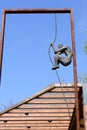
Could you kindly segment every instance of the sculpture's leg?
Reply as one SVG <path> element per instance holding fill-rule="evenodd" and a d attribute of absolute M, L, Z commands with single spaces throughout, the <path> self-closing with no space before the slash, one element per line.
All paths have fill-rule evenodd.
<path fill-rule="evenodd" d="M 55 55 L 54 58 L 54 63 L 55 63 L 53 68 L 51 69 L 54 70 L 56 69 L 59 68 L 58 55 Z"/>

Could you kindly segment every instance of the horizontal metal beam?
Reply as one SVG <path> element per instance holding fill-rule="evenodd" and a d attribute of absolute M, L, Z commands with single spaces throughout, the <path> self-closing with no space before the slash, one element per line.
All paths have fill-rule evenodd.
<path fill-rule="evenodd" d="M 45 9 L 43 8 L 44 9 L 40 8 L 38 9 L 6 9 L 3 11 L 7 14 L 23 14 L 36 13 L 70 13 L 72 9 L 67 8 L 61 9 L 57 9 L 53 8 L 49 9 Z"/>

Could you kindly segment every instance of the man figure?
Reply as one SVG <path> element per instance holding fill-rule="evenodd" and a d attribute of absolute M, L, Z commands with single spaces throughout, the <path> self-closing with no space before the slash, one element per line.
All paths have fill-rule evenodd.
<path fill-rule="evenodd" d="M 54 51 L 55 56 L 54 54 L 54 60 L 55 64 L 53 68 L 52 69 L 54 70 L 58 68 L 59 68 L 59 63 L 60 63 L 65 66 L 69 65 L 71 63 L 73 54 L 72 53 L 71 49 L 67 46 L 64 46 L 61 44 L 58 45 L 58 49 L 56 48 L 55 48 L 54 44 L 51 44 L 52 47 Z M 65 54 L 65 56 L 63 55 L 61 54 Z"/>

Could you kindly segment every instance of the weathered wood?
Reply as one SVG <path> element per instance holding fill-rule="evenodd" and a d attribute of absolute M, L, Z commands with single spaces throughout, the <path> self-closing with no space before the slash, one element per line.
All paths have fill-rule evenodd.
<path fill-rule="evenodd" d="M 49 129 L 52 130 L 67 130 L 67 128 L 46 128 L 45 130 L 49 130 Z M 10 129 L 12 128 L 8 129 L 10 128 L 1 128 L 0 130 L 20 130 L 20 128 L 14 129 L 16 128 Z M 35 128 L 30 129 L 32 128 L 29 129 L 31 130 L 40 130 L 44 130 L 44 129 L 44 127 L 40 129 L 39 127 L 37 129 Z M 24 129 L 21 130 L 28 130 L 28 128 Z M 83 130 L 82 128 L 81 130 Z"/>
<path fill-rule="evenodd" d="M 1 128 L 0 130 L 21 130 L 19 129 L 24 130 L 28 130 L 27 126 L 25 129 L 21 128 L 16 128 L 18 129 L 12 128 L 14 129 L 10 128 Z M 57 127 L 53 128 L 55 127 L 48 128 L 50 127 L 47 128 L 46 126 L 45 130 L 50 130 L 48 129 L 53 130 L 67 130 L 67 128 L 62 127 L 64 128 L 55 128 Z M 37 127 L 38 128 L 34 127 L 36 128 L 30 128 L 30 130 L 44 130 L 44 127 L 41 128 Z M 81 130 L 83 130 L 82 128 Z"/>
<path fill-rule="evenodd" d="M 28 98 L 24 103 L 24 101 L 21 103 L 17 105 L 16 105 L 7 111 L 1 114 L 0 119 L 0 130 L 20 130 L 20 129 L 24 130 L 28 130 L 27 125 L 27 124 L 31 126 L 30 130 L 68 130 L 69 125 L 71 120 L 72 114 L 75 107 L 75 101 L 74 88 L 68 87 L 63 87 L 64 94 L 63 95 L 62 91 L 60 87 L 55 87 L 51 86 L 51 88 L 49 87 L 48 89 L 44 90 L 40 93 L 36 94 L 36 96 L 32 96 L 29 100 Z M 28 111 L 28 115 L 26 117 L 25 113 L 27 113 Z M 7 120 L 7 123 L 4 123 L 5 120 Z M 49 123 L 49 120 L 51 120 L 53 121 Z M 63 98 L 66 97 L 66 100 Z"/>
<path fill-rule="evenodd" d="M 36 127 L 34 126 L 41 127 L 49 127 L 49 121 L 48 123 L 44 123 L 40 124 L 41 123 L 36 124 L 32 123 L 33 124 L 26 122 L 28 123 L 23 124 L 25 123 L 23 123 L 19 124 L 21 123 L 11 124 L 10 123 L 8 124 L 7 122 L 6 126 L 8 127 L 12 127 L 16 126 L 20 127 L 24 126 L 22 127 L 26 127 L 27 124 L 29 124 L 32 128 L 32 126 Z M 55 127 L 68 127 L 70 125 L 68 124 L 59 124 L 55 123 L 57 124 L 53 123 L 50 123 L 50 127 L 54 126 Z M 5 124 L 0 124 L 0 129 L 3 125 Z"/>
<path fill-rule="evenodd" d="M 85 130 L 87 130 L 87 105 L 84 105 L 83 110 L 84 108 L 84 120 L 85 126 Z"/>
<path fill-rule="evenodd" d="M 54 116 L 58 117 L 59 116 L 64 117 L 68 117 L 69 115 L 68 111 L 67 113 L 57 113 L 53 112 L 55 113 L 29 113 L 29 116 L 33 117 L 34 116 L 45 116 L 46 117 L 47 116 L 52 117 L 50 116 L 54 117 Z M 2 117 L 17 117 L 15 118 L 22 116 L 20 117 L 25 117 L 26 116 L 25 113 L 20 113 L 22 114 L 17 113 L 13 114 L 7 113 L 1 116 Z M 73 114 L 71 113 L 70 113 L 71 115 Z"/>
<path fill-rule="evenodd" d="M 38 117 L 40 116 L 36 117 L 38 116 L 34 117 L 32 117 L 28 116 L 30 117 L 25 118 L 27 117 L 21 117 L 23 118 L 19 117 L 15 118 L 17 117 L 0 117 L 0 120 L 4 120 L 2 121 L 7 120 L 43 120 L 41 121 L 46 120 L 70 120 L 70 118 L 68 117 L 60 117 L 62 116 L 58 117 Z"/>
<path fill-rule="evenodd" d="M 28 120 L 26 121 L 27 120 L 23 121 L 18 120 L 20 121 L 7 121 L 7 124 L 16 124 L 14 125 L 19 124 L 27 124 L 25 123 L 32 124 L 48 124 L 48 120 L 44 121 L 46 120 L 42 121 L 41 120 L 37 121 L 39 120 L 31 121 Z M 70 121 L 58 121 L 54 120 L 53 119 L 52 124 L 69 124 Z M 3 124 L 5 122 L 1 121 L 0 120 L 0 124 Z"/>
<path fill-rule="evenodd" d="M 49 127 L 32 127 L 29 129 L 34 130 L 50 130 L 48 129 L 53 130 L 67 130 L 67 127 L 50 127 L 50 125 L 49 123 Z M 24 130 L 28 130 L 27 127 L 16 127 L 12 128 L 14 127 L 8 127 L 10 128 L 5 128 L 7 130 L 21 130 L 19 129 Z M 4 130 L 4 128 L 5 127 L 1 127 L 0 130 Z"/>
<path fill-rule="evenodd" d="M 37 103 L 45 104 L 43 103 L 52 104 L 66 104 L 66 100 L 68 104 L 69 103 L 70 104 L 75 103 L 75 100 L 71 99 L 63 100 L 65 99 L 41 99 L 35 98 L 37 99 L 34 99 L 28 102 L 31 103 L 35 103 L 39 104 Z"/>
<path fill-rule="evenodd" d="M 65 96 L 67 98 L 71 98 L 69 99 L 74 98 L 75 98 L 75 97 L 74 93 L 66 93 L 62 94 L 64 93 L 60 93 L 54 92 L 56 93 L 48 92 L 50 93 L 46 93 L 38 97 L 41 98 L 63 98 L 64 100 Z"/>
<path fill-rule="evenodd" d="M 45 113 L 49 112 L 47 113 L 52 112 L 56 112 L 54 113 L 61 112 L 68 111 L 68 110 L 67 106 L 65 107 L 61 107 L 60 109 L 56 108 L 58 109 L 14 109 L 9 112 L 12 113 L 10 112 L 14 113 L 13 112 L 19 113 L 23 112 L 21 113 L 30 112 L 28 113 L 32 112 L 36 112 L 34 113 L 39 112 L 43 112 L 43 113 L 47 112 Z M 70 109 L 70 105 L 69 108 L 70 110 L 69 111 L 73 111 L 73 108 L 75 107 L 71 107 Z"/>
<path fill-rule="evenodd" d="M 61 87 L 63 88 L 59 87 L 56 87 L 52 89 L 51 92 L 55 92 L 62 93 L 62 89 L 64 93 L 65 92 L 68 93 L 72 92 L 74 95 L 75 89 L 74 87 Z M 79 88 L 78 89 L 79 91 Z"/>
<path fill-rule="evenodd" d="M 30 109 L 28 108 L 37 109 L 38 108 L 39 109 L 43 108 L 44 109 L 45 108 L 46 109 L 50 108 L 48 109 L 57 109 L 61 108 L 59 109 L 66 108 L 67 108 L 67 105 L 65 104 L 24 104 L 20 106 L 17 108 L 21 108 L 28 109 L 26 108 Z M 74 104 L 69 104 L 69 108 L 73 108 L 74 106 Z"/>

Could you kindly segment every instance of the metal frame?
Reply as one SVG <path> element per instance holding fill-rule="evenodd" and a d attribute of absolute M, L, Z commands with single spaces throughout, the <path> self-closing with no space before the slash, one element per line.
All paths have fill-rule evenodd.
<path fill-rule="evenodd" d="M 2 17 L 2 27 L 1 38 L 1 42 L 0 46 L 1 48 L 0 59 L 1 57 L 0 66 L 0 80 L 1 82 L 1 77 L 2 65 L 3 53 L 4 41 L 5 25 L 6 18 L 6 14 L 33 14 L 38 13 L 40 14 L 47 13 L 45 14 L 50 13 L 68 13 L 70 14 L 71 30 L 72 43 L 73 59 L 73 67 L 74 79 L 75 93 L 75 97 L 76 113 L 76 118 L 77 130 L 80 130 L 79 114 L 79 107 L 78 96 L 78 92 L 77 77 L 77 70 L 76 61 L 76 57 L 75 42 L 74 29 L 74 25 L 73 10 L 71 9 L 66 8 L 62 9 L 56 9 L 52 8 L 54 9 L 9 9 L 3 10 Z"/>

